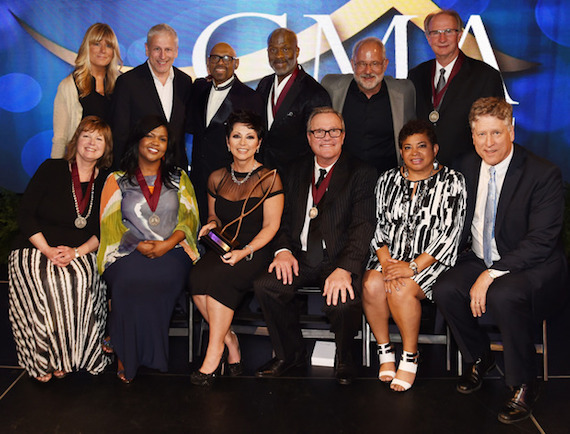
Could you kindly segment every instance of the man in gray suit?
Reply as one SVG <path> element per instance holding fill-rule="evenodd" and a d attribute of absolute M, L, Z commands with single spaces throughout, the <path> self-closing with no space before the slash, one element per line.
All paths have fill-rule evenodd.
<path fill-rule="evenodd" d="M 403 125 L 408 121 L 415 118 L 415 90 L 411 80 L 397 79 L 384 75 L 389 62 L 385 55 L 385 48 L 380 38 L 368 37 L 357 42 L 353 49 L 351 62 L 354 74 L 331 74 L 324 76 L 321 83 L 330 95 L 334 109 L 342 113 L 345 120 L 346 128 L 345 149 L 356 157 L 374 166 L 379 174 L 397 165 L 399 157 L 398 144 L 398 134 Z"/>

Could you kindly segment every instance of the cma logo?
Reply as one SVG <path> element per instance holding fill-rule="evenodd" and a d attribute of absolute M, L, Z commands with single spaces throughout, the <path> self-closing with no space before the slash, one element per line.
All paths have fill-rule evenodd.
<path fill-rule="evenodd" d="M 307 14 L 302 16 L 315 20 L 316 24 L 298 33 L 300 52 L 299 63 L 303 64 L 314 60 L 312 76 L 319 81 L 320 56 L 330 50 L 336 61 L 341 73 L 352 73 L 349 56 L 341 43 L 353 35 L 345 36 L 355 31 L 346 31 L 346 27 L 354 27 L 354 19 L 333 20 L 333 15 L 317 14 Z M 213 22 L 204 29 L 195 42 L 192 55 L 193 70 L 194 76 L 201 77 L 208 75 L 205 60 L 207 56 L 206 52 L 210 37 L 222 25 L 232 20 L 247 18 L 259 18 L 271 21 L 281 27 L 288 27 L 287 14 L 278 15 L 264 14 L 252 12 L 245 12 L 225 16 Z M 406 78 L 408 74 L 408 52 L 409 48 L 408 39 L 408 26 L 423 22 L 424 17 L 419 17 L 415 15 L 395 15 L 381 40 L 386 44 L 390 37 L 394 38 L 395 51 L 393 61 L 395 65 L 395 78 Z M 477 57 L 476 47 L 478 47 L 481 59 L 499 71 L 499 66 L 488 35 L 480 15 L 471 15 L 465 27 L 459 45 L 460 49 L 468 45 L 474 53 L 467 51 L 468 55 Z M 257 80 L 272 72 L 268 64 L 265 50 L 260 50 L 256 52 L 240 56 L 240 78 L 246 82 Z M 510 98 L 508 91 L 504 85 L 505 94 L 508 102 L 512 104 L 519 104 Z M 357 31 L 364 30 L 364 26 Z"/>

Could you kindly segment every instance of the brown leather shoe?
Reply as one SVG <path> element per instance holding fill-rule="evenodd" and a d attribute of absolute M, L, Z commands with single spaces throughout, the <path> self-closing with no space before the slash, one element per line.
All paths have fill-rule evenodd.
<path fill-rule="evenodd" d="M 521 421 L 529 417 L 532 413 L 532 409 L 538 398 L 538 387 L 533 384 L 525 384 L 513 388 L 513 395 L 505 404 L 498 415 L 498 420 L 503 423 L 510 424 Z"/>
<path fill-rule="evenodd" d="M 457 391 L 463 394 L 469 394 L 475 392 L 481 388 L 484 375 L 492 370 L 496 365 L 494 357 L 490 352 L 477 359 L 477 360 L 470 368 L 466 369 L 456 386 Z"/>

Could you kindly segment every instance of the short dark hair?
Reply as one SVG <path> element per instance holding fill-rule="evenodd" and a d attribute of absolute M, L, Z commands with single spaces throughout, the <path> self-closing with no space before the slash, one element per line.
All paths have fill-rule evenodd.
<path fill-rule="evenodd" d="M 415 134 L 425 134 L 430 142 L 432 146 L 438 143 L 437 137 L 434 129 L 431 123 L 424 120 L 413 120 L 406 123 L 399 132 L 398 139 L 399 148 L 402 149 L 403 142 L 409 137 Z"/>
<path fill-rule="evenodd" d="M 67 145 L 64 159 L 72 163 L 76 161 L 77 145 L 79 137 L 83 131 L 97 131 L 102 135 L 105 141 L 105 150 L 103 155 L 97 160 L 96 165 L 99 168 L 109 168 L 111 165 L 113 157 L 113 143 L 111 130 L 108 124 L 102 119 L 96 116 L 88 116 L 82 119 L 69 143 Z"/>
<path fill-rule="evenodd" d="M 167 121 L 163 116 L 153 115 L 142 117 L 134 126 L 130 132 L 125 152 L 121 160 L 121 170 L 125 171 L 125 175 L 133 183 L 139 163 L 139 142 L 151 131 L 161 126 L 165 127 L 168 135 L 167 148 L 161 167 L 161 176 L 163 184 L 173 187 L 171 179 L 178 170 L 175 165 L 175 156 L 174 143 L 169 125 Z"/>
<path fill-rule="evenodd" d="M 248 127 L 252 129 L 256 132 L 259 139 L 263 139 L 265 132 L 263 121 L 260 116 L 250 111 L 244 110 L 238 110 L 240 111 L 235 111 L 230 114 L 225 124 L 226 130 L 226 138 L 229 138 L 235 124 L 240 123 L 244 124 Z"/>

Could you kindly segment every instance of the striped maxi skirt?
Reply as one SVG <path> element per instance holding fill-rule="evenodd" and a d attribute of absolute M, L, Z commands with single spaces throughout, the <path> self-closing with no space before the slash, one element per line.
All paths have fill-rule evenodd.
<path fill-rule="evenodd" d="M 23 248 L 11 252 L 9 259 L 9 313 L 20 366 L 24 367 L 30 376 L 39 377 L 58 370 L 69 372 L 84 369 L 93 374 L 99 374 L 110 363 L 110 359 L 102 350 L 101 343 L 104 333 L 107 313 L 106 304 L 106 286 L 97 271 L 95 252 L 74 259 L 67 267 L 57 267 L 35 248 Z"/>

